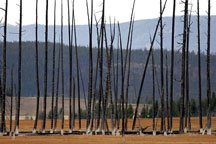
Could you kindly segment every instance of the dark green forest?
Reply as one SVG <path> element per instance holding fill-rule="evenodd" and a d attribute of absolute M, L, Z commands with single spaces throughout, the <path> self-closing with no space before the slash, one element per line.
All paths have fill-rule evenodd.
<path fill-rule="evenodd" d="M 35 57 L 35 42 L 23 42 L 22 65 L 22 96 L 29 97 L 36 96 L 36 90 Z M 142 74 L 145 62 L 147 57 L 148 52 L 147 48 L 142 50 L 132 50 L 131 67 L 131 73 L 129 91 L 129 99 L 131 103 L 136 103 L 136 94 L 139 88 Z M 15 87 L 17 82 L 18 44 L 17 42 L 9 42 L 7 48 L 7 89 L 10 89 L 10 71 L 13 66 L 14 71 L 14 75 Z M 198 100 L 198 73 L 197 54 L 193 52 L 190 52 L 189 57 L 189 61 L 190 97 Z M 84 92 L 87 94 L 88 76 L 88 53 L 89 51 L 87 47 L 79 46 L 78 48 L 79 60 L 84 86 L 85 91 L 84 91 L 81 84 L 81 96 L 83 97 Z M 180 97 L 180 86 L 181 54 L 176 47 L 175 57 L 174 80 L 174 97 L 177 101 Z M 147 103 L 151 99 L 152 91 L 152 77 L 151 60 L 148 67 L 147 75 L 145 80 L 144 89 L 142 96 L 142 103 Z M 67 97 L 69 90 L 69 51 L 68 46 L 64 46 L 64 62 L 65 84 L 65 94 Z M 39 43 L 39 60 L 40 82 L 40 89 L 43 90 L 44 61 L 44 43 Z M 53 44 L 49 42 L 48 57 L 48 95 L 51 95 L 51 79 L 52 75 L 51 71 L 52 65 L 52 54 Z M 206 98 L 206 57 L 203 52 L 201 55 L 202 79 L 203 98 Z M 216 80 L 216 67 L 216 56 L 211 54 L 211 77 L 212 91 L 216 91 L 216 86 L 215 88 Z M 160 52 L 158 49 L 154 50 L 155 60 L 155 65 L 157 73 L 157 78 L 160 82 L 159 72 L 160 68 Z M 76 78 L 75 55 L 73 48 L 73 77 Z M 96 66 L 97 48 L 93 48 L 93 61 L 94 67 Z M 168 55 L 168 68 L 170 72 L 170 51 L 164 50 L 164 59 L 166 54 Z M 106 58 L 104 60 L 104 85 L 105 87 L 106 71 L 107 69 Z M 114 52 L 114 64 L 116 69 L 117 59 L 117 50 L 115 47 Z M 56 52 L 56 63 L 58 60 L 58 54 L 60 45 L 56 44 L 57 47 Z M 0 51 L 1 49 L 0 57 L 2 57 L 2 48 L 4 44 L 0 43 Z M 120 86 L 121 75 L 120 67 L 119 68 L 119 88 Z M 156 87 L 156 97 L 159 98 L 158 91 L 157 84 Z M 2 72 L 2 61 L 1 64 L 1 74 Z M 60 94 L 61 92 L 61 83 L 60 85 Z M 119 58 L 119 66 L 121 64 Z M 56 72 L 57 70 L 57 62 L 56 64 Z M 164 66 L 166 61 L 164 60 Z M 40 92 L 43 94 L 43 91 Z"/>

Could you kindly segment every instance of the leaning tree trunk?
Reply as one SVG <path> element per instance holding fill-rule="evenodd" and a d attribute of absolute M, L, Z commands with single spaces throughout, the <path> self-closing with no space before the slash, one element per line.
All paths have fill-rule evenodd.
<path fill-rule="evenodd" d="M 184 112 L 184 105 L 185 89 L 185 51 L 186 45 L 187 31 L 187 27 L 188 11 L 188 0 L 185 0 L 185 4 L 184 17 L 184 23 L 183 36 L 182 51 L 182 58 L 181 71 L 182 69 L 181 76 L 181 95 L 180 110 L 180 121 L 179 132 L 182 133 L 183 133 L 183 128 Z"/>
<path fill-rule="evenodd" d="M 162 0 L 160 0 L 160 20 L 161 18 L 160 25 L 160 46 L 161 50 L 160 57 L 160 62 L 161 78 L 161 130 L 163 133 L 165 129 L 164 124 L 164 76 L 163 72 L 164 74 L 163 69 L 163 24 L 162 9 Z"/>
<path fill-rule="evenodd" d="M 211 0 L 208 0 L 208 29 L 207 44 L 207 134 L 210 135 L 211 135 L 211 83 L 210 79 L 211 81 L 210 76 L 210 38 L 211 34 L 210 36 L 211 30 Z"/>
<path fill-rule="evenodd" d="M 132 130 L 136 129 L 135 128 L 136 121 L 139 105 L 142 91 L 145 78 L 147 70 L 148 65 L 150 58 L 154 43 L 157 33 L 161 19 L 162 18 L 159 18 L 154 34 L 151 44 L 150 48 L 146 62 L 143 73 L 142 77 L 139 91 L 137 101 L 135 112 L 133 121 Z M 164 5 L 162 13 L 164 12 L 167 1 L 168 0 L 166 0 Z"/>
<path fill-rule="evenodd" d="M 5 9 L 4 8 L 5 14 L 4 30 L 4 40 L 3 55 L 3 75 L 2 90 L 2 104 L 1 119 L 1 128 L 0 135 L 4 133 L 6 129 L 5 118 L 5 111 L 6 105 L 5 107 L 6 97 L 6 87 L 7 71 L 7 26 L 8 10 L 8 0 L 6 0 Z"/>
<path fill-rule="evenodd" d="M 36 108 L 36 113 L 35 120 L 34 124 L 33 133 L 36 133 L 37 126 L 39 113 L 39 109 L 40 97 L 40 93 L 39 78 L 39 73 L 38 58 L 38 0 L 36 0 L 36 24 L 35 35 L 36 39 L 35 44 L 35 60 L 36 64 L 35 62 L 36 66 L 36 85 L 37 93 Z"/>
<path fill-rule="evenodd" d="M 153 109 L 152 114 L 153 112 L 153 135 L 156 135 L 155 122 L 155 112 L 156 114 L 155 105 L 155 69 L 154 54 L 154 50 L 152 50 L 152 87 L 153 85 L 152 90 L 152 97 L 153 95 L 152 100 L 152 105 Z"/>
<path fill-rule="evenodd" d="M 17 106 L 16 110 L 17 110 L 16 114 L 15 129 L 15 133 L 18 134 L 19 132 L 19 121 L 20 111 L 20 107 L 21 91 L 21 79 L 22 63 L 22 0 L 20 0 L 20 16 L 19 31 L 19 52 L 18 67 L 18 95 Z"/>
<path fill-rule="evenodd" d="M 169 131 L 172 132 L 173 118 L 173 86 L 174 70 L 174 57 L 175 41 L 175 18 L 176 4 L 176 0 L 173 0 L 173 9 L 172 24 L 172 33 L 171 48 L 171 66 L 170 81 L 170 124 L 169 129 L 170 127 Z"/>
<path fill-rule="evenodd" d="M 56 47 L 56 0 L 54 2 L 54 32 L 53 47 L 53 58 L 52 73 L 52 94 L 51 109 L 51 128 L 50 132 L 53 133 L 53 127 L 54 111 L 54 95 L 55 91 L 54 93 L 55 89 L 55 55 L 56 49 L 55 51 Z"/>
<path fill-rule="evenodd" d="M 46 19 L 45 34 L 45 58 L 44 73 L 44 99 L 43 114 L 43 119 L 42 132 L 45 133 L 46 119 L 46 112 L 47 96 L 47 77 L 48 73 L 47 75 L 48 71 L 48 0 L 46 0 Z"/>
<path fill-rule="evenodd" d="M 203 131 L 203 127 L 202 118 L 202 86 L 201 81 L 202 83 L 201 78 L 202 80 L 201 71 L 201 60 L 200 55 L 201 55 L 200 36 L 200 19 L 199 4 L 199 0 L 197 0 L 197 22 L 198 38 L 197 36 L 198 40 L 198 70 L 199 80 L 198 84 L 199 98 L 199 117 L 200 133 L 204 132 Z"/>
<path fill-rule="evenodd" d="M 65 134 L 64 133 L 64 50 L 63 45 L 64 47 L 63 40 L 63 0 L 61 0 L 61 72 L 62 80 L 61 78 L 62 82 L 62 116 L 61 131 L 61 135 Z"/>

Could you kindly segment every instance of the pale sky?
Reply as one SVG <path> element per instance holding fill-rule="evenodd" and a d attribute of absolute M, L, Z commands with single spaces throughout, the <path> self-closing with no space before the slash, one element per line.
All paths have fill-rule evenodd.
<path fill-rule="evenodd" d="M 110 17 L 120 22 L 126 22 L 130 20 L 130 15 L 132 7 L 133 0 L 106 0 L 106 13 L 105 13 L 107 21 L 108 21 Z M 135 11 L 135 20 L 148 19 L 157 18 L 159 15 L 159 8 L 160 8 L 159 4 L 160 0 L 136 0 Z M 35 6 L 36 0 L 23 0 L 23 24 L 26 25 L 35 23 Z M 75 0 L 75 6 L 76 24 L 87 24 L 86 0 Z M 9 6 L 8 23 L 15 25 L 19 22 L 19 0 L 9 0 Z M 46 0 L 39 0 L 39 24 L 45 24 L 45 6 Z M 94 0 L 94 11 L 97 15 L 98 19 L 101 15 L 101 11 L 102 7 L 101 4 L 103 0 Z M 49 0 L 49 25 L 53 25 L 54 0 Z M 206 15 L 207 8 L 207 4 L 208 0 L 200 0 L 200 11 L 201 15 Z M 167 7 L 165 11 L 164 16 L 172 16 L 172 10 L 173 0 L 168 0 Z M 178 15 L 183 15 L 182 11 L 185 5 L 180 4 L 181 0 L 177 0 L 177 4 L 176 13 Z M 57 0 L 57 24 L 60 24 L 61 5 L 60 4 L 61 0 Z M 63 0 L 64 4 L 64 22 L 65 26 L 68 22 L 67 21 L 68 14 L 67 16 L 67 0 Z M 212 15 L 216 15 L 216 1 L 212 0 Z M 196 13 L 196 7 L 197 0 L 189 0 L 193 5 L 194 16 Z M 5 8 L 5 0 L 0 0 L 0 7 Z M 0 19 L 4 19 L 4 12 L 0 9 Z M 90 5 L 90 0 L 88 0 L 88 1 Z"/>

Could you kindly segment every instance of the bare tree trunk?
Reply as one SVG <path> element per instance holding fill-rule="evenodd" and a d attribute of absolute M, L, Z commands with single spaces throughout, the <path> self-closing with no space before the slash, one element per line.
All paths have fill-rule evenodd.
<path fill-rule="evenodd" d="M 202 86 L 201 81 L 202 83 L 201 79 L 202 81 L 201 70 L 201 61 L 200 54 L 201 56 L 200 52 L 201 54 L 200 50 L 201 52 L 200 48 L 201 50 L 200 41 L 200 16 L 199 7 L 200 3 L 199 5 L 199 0 L 197 0 L 197 23 L 198 37 L 197 36 L 198 40 L 198 70 L 199 80 L 198 84 L 199 90 L 198 88 L 199 94 L 199 117 L 200 133 L 204 132 L 203 131 L 203 127 L 202 118 Z"/>
<path fill-rule="evenodd" d="M 13 68 L 12 66 L 11 73 L 11 100 L 10 105 L 11 103 L 10 108 L 10 136 L 12 133 L 12 123 L 13 109 Z"/>
<path fill-rule="evenodd" d="M 125 124 L 125 128 L 127 131 L 128 117 L 128 99 L 129 87 L 130 83 L 129 85 L 130 81 L 130 76 L 131 62 L 131 57 L 132 49 L 133 35 L 134 23 L 134 19 L 133 21 L 131 31 L 130 43 L 129 54 L 128 69 L 127 77 L 126 92 L 126 115 L 125 113 L 126 117 Z"/>
<path fill-rule="evenodd" d="M 133 121 L 132 130 L 136 129 L 135 128 L 136 121 L 139 105 L 142 91 L 145 78 L 148 65 L 151 54 L 153 47 L 156 36 L 159 26 L 161 19 L 162 18 L 159 18 L 154 34 L 151 44 L 147 59 L 143 73 L 142 77 L 139 91 L 138 96 L 137 102 L 136 106 L 135 113 Z M 164 5 L 162 13 L 164 12 L 167 1 L 168 0 L 166 0 Z"/>
<path fill-rule="evenodd" d="M 60 47 L 62 46 L 59 46 L 58 61 L 57 75 L 56 88 L 56 95 L 55 110 L 55 117 L 54 130 L 56 131 L 57 126 L 58 112 L 58 101 L 59 87 L 59 79 L 60 75 L 59 77 L 60 73 L 60 67 L 61 53 L 61 48 Z"/>
<path fill-rule="evenodd" d="M 20 107 L 21 91 L 21 79 L 22 63 L 22 0 L 20 0 L 20 16 L 19 31 L 19 53 L 18 68 L 18 93 L 17 108 L 16 116 L 15 127 L 15 133 L 18 134 L 19 132 L 19 121 L 20 111 Z"/>
<path fill-rule="evenodd" d="M 37 93 L 36 108 L 36 116 L 34 124 L 33 133 L 36 133 L 37 126 L 39 113 L 39 109 L 40 97 L 40 93 L 39 78 L 39 73 L 38 58 L 38 0 L 36 0 L 36 24 L 35 35 L 36 39 L 35 44 L 35 60 L 36 64 L 35 62 L 36 66 L 36 85 Z"/>
<path fill-rule="evenodd" d="M 79 61 L 78 56 L 77 41 L 76 30 L 75 15 L 73 16 L 74 20 L 74 29 L 75 43 L 75 47 L 76 59 L 76 63 L 77 77 L 77 83 L 78 97 L 78 107 L 79 121 L 79 130 L 81 130 L 81 116 L 80 101 L 80 86 L 79 79 L 80 81 L 79 74 Z M 73 10 L 74 12 L 74 7 Z"/>
<path fill-rule="evenodd" d="M 121 60 L 121 79 L 122 77 L 121 81 L 122 79 L 121 84 L 121 96 L 122 110 L 121 108 L 122 112 L 122 135 L 124 135 L 125 131 L 125 125 L 124 120 L 125 116 L 124 101 L 124 67 L 123 62 L 124 64 L 123 59 L 123 52 L 122 45 L 121 32 L 119 23 L 118 22 L 118 27 L 120 39 L 120 46 Z"/>
<path fill-rule="evenodd" d="M 160 25 L 160 47 L 161 49 L 160 62 L 161 78 L 161 130 L 163 133 L 165 129 L 164 126 L 164 76 L 163 72 L 164 74 L 163 69 L 163 24 L 162 9 L 162 0 L 160 0 L 160 20 L 161 18 Z"/>
<path fill-rule="evenodd" d="M 87 123 L 87 127 L 86 127 L 88 132 L 90 132 L 90 128 L 91 112 L 92 96 L 92 90 L 93 74 L 93 62 L 92 47 L 92 38 L 93 32 L 92 28 L 93 24 L 93 0 L 91 0 L 91 13 L 90 17 L 92 18 L 89 18 L 89 13 L 87 0 L 86 0 L 87 6 L 87 12 L 89 23 L 89 75 L 88 90 L 88 112 Z"/>
<path fill-rule="evenodd" d="M 167 129 L 169 132 L 170 128 L 170 113 L 169 110 L 170 112 L 169 105 L 169 95 L 168 84 L 169 86 L 168 81 L 168 56 L 166 52 L 166 109 L 167 123 Z"/>
<path fill-rule="evenodd" d="M 8 11 L 8 0 L 6 0 L 5 7 L 4 12 L 5 10 L 5 15 L 4 30 L 4 40 L 3 55 L 3 75 L 2 90 L 2 105 L 1 120 L 1 128 L 0 135 L 6 132 L 5 129 L 6 131 L 5 118 L 5 112 L 6 108 L 5 104 L 6 100 L 6 87 L 7 71 L 7 27 Z"/>
<path fill-rule="evenodd" d="M 101 44 L 100 58 L 99 73 L 100 73 L 99 77 L 100 75 L 99 79 L 100 83 L 99 84 L 99 102 L 98 115 L 97 126 L 97 130 L 99 130 L 100 119 L 101 107 L 101 99 L 103 99 L 103 49 L 104 33 L 104 28 L 103 28 L 105 25 L 104 21 L 105 11 L 105 0 L 103 0 L 102 18 L 101 23 L 101 42 L 100 40 Z M 104 121 L 102 124 L 102 132 L 104 129 Z"/>
<path fill-rule="evenodd" d="M 64 50 L 63 46 L 64 48 L 63 39 L 63 0 L 61 0 L 61 72 L 62 80 L 61 78 L 62 82 L 62 116 L 61 131 L 61 135 L 65 134 L 64 133 Z"/>
<path fill-rule="evenodd" d="M 46 0 L 46 19 L 45 34 L 45 63 L 44 67 L 45 65 L 44 72 L 44 102 L 43 115 L 44 113 L 43 120 L 42 133 L 45 133 L 46 121 L 46 111 L 47 95 L 47 81 L 48 65 L 48 0 Z"/>
<path fill-rule="evenodd" d="M 184 112 L 184 105 L 185 89 L 185 51 L 186 45 L 187 31 L 187 27 L 188 11 L 188 0 L 185 0 L 185 4 L 184 17 L 184 25 L 183 36 L 182 51 L 182 63 L 181 68 L 182 66 L 181 71 L 182 69 L 181 76 L 181 95 L 180 110 L 180 123 L 179 132 L 182 133 L 183 133 L 183 128 Z"/>
<path fill-rule="evenodd" d="M 153 89 L 152 93 L 153 99 L 152 98 L 152 102 L 153 112 L 152 110 L 153 114 L 153 135 L 156 135 L 155 122 L 155 111 L 156 113 L 155 106 L 155 69 L 154 54 L 154 50 L 152 50 L 152 87 L 153 85 L 152 91 Z"/>
<path fill-rule="evenodd" d="M 76 129 L 75 128 L 75 80 L 73 77 L 73 107 L 72 120 L 72 130 Z"/>
<path fill-rule="evenodd" d="M 53 46 L 53 59 L 52 74 L 52 95 L 51 110 L 51 128 L 50 132 L 53 133 L 53 126 L 54 110 L 54 99 L 55 83 L 55 55 L 56 49 L 55 51 L 56 47 L 56 0 L 55 0 L 54 5 L 54 38 L 53 43 L 54 41 Z"/>
<path fill-rule="evenodd" d="M 3 109 L 2 105 L 3 107 L 2 98 L 3 100 L 2 95 L 2 86 L 1 73 L 1 69 L 0 72 L 0 109 L 2 114 Z M 1 127 L 1 135 L 3 135 L 3 134 L 2 130 L 3 132 L 2 128 L 3 130 L 2 120 L 1 118 L 1 124 L 0 122 L 1 126 L 0 129 Z"/>
<path fill-rule="evenodd" d="M 207 44 L 207 130 L 208 128 L 207 133 L 209 135 L 211 135 L 211 109 L 210 111 L 211 105 L 211 85 L 210 70 L 210 42 L 211 34 L 210 36 L 211 30 L 211 0 L 208 0 L 208 29 Z"/>
<path fill-rule="evenodd" d="M 171 48 L 171 66 L 170 81 L 170 127 L 169 127 L 170 129 L 168 131 L 172 132 L 173 120 L 173 86 L 174 70 L 174 57 L 175 41 L 175 18 L 176 4 L 176 0 L 173 0 L 173 10 L 172 25 L 172 33 Z"/>

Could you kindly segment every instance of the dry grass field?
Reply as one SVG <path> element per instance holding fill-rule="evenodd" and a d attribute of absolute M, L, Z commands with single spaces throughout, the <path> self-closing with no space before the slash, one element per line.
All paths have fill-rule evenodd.
<path fill-rule="evenodd" d="M 118 143 L 122 143 L 122 137 L 120 136 L 96 136 L 76 135 L 69 135 L 65 136 L 21 136 L 15 137 L 15 140 L 13 140 L 13 137 L 8 136 L 4 137 L 0 137 L 0 144 L 58 144 L 79 143 L 111 143 L 109 144 Z M 205 136 L 193 133 L 188 133 L 190 134 L 187 134 L 167 136 L 157 135 L 159 136 L 146 135 L 142 136 L 136 135 L 129 135 L 125 136 L 125 143 L 132 143 L 136 144 L 147 143 L 192 143 L 196 144 L 201 143 L 216 143 L 216 135 L 214 134 L 211 136 Z M 32 131 L 34 121 L 28 120 L 24 121 L 20 121 L 20 131 L 24 132 L 25 131 Z M 147 130 L 145 131 L 151 131 L 152 127 L 152 120 L 150 119 L 140 119 L 141 126 L 144 127 L 149 126 Z M 194 131 L 198 131 L 199 127 L 198 118 L 192 118 L 192 130 Z M 179 123 L 179 119 L 178 118 L 174 118 L 174 130 L 178 130 Z M 216 118 L 212 118 L 212 125 L 213 131 L 216 131 Z M 83 120 L 82 123 L 83 130 L 85 130 L 86 122 L 87 121 Z M 132 130 L 131 129 L 132 120 L 129 120 L 128 130 Z M 68 121 L 65 121 L 65 131 L 68 131 Z M 50 122 L 48 119 L 47 124 L 47 130 L 51 129 L 50 128 Z M 157 127 L 158 131 L 160 127 L 160 122 L 158 119 L 158 123 Z M 60 130 L 60 125 L 61 121 L 58 121 L 58 129 L 56 130 Z M 76 121 L 76 130 L 78 130 L 78 121 Z M 40 128 L 42 123 L 40 120 L 39 122 L 39 126 Z M 203 119 L 205 125 L 206 122 L 206 118 Z M 108 123 L 110 124 L 110 120 Z M 7 125 L 8 127 L 8 122 Z M 137 127 L 138 129 L 138 124 Z"/>

